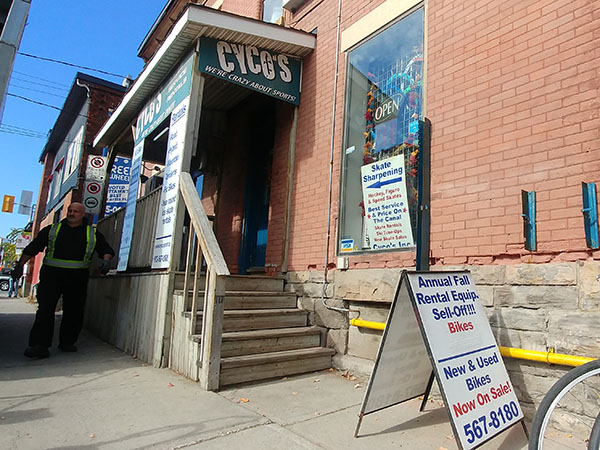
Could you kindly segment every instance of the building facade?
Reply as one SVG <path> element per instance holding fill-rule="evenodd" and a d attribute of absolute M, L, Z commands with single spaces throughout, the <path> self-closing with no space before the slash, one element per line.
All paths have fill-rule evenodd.
<path fill-rule="evenodd" d="M 337 351 L 336 365 L 350 367 L 354 358 L 374 359 L 381 333 L 349 326 L 351 317 L 384 322 L 402 270 L 417 267 L 417 245 L 431 270 L 468 269 L 472 273 L 499 345 L 596 357 L 600 352 L 600 250 L 587 240 L 582 201 L 582 183 L 598 182 L 600 166 L 597 154 L 600 147 L 598 5 L 585 1 L 511 1 L 499 4 L 483 0 L 454 1 L 374 0 L 294 0 L 273 6 L 273 2 L 221 0 L 189 5 L 170 1 L 141 46 L 139 55 L 148 63 L 119 108 L 95 138 L 94 144 L 134 158 L 165 165 L 168 174 L 170 143 L 162 133 L 180 110 L 189 115 L 179 170 L 193 174 L 207 214 L 214 217 L 214 232 L 231 273 L 261 273 L 286 276 L 288 290 L 298 293 L 300 305 L 309 311 L 312 323 L 327 328 L 328 345 Z M 506 364 L 528 415 L 562 370 L 510 359 Z M 420 159 L 427 142 L 421 132 L 424 118 L 431 122 L 429 203 L 430 229 L 419 227 Z M 525 242 L 522 192 L 535 192 L 535 238 Z M 290 60 L 301 63 L 301 80 L 295 93 L 270 84 L 277 79 L 296 79 Z M 160 260 L 160 244 L 146 268 L 180 270 L 172 256 Z M 176 225 L 170 241 L 175 249 L 184 225 L 176 210 L 171 211 Z M 134 139 L 123 132 L 133 125 Z"/>
<path fill-rule="evenodd" d="M 102 149 L 96 150 L 92 149 L 92 142 L 95 135 L 119 103 L 126 90 L 123 86 L 83 73 L 77 73 L 66 100 L 38 160 L 44 166 L 39 189 L 33 227 L 34 236 L 45 226 L 59 221 L 66 217 L 67 208 L 71 202 L 82 202 L 87 162 L 90 155 L 102 155 Z M 34 259 L 33 270 L 29 270 L 30 284 L 35 285 L 38 281 L 39 269 L 44 255 L 39 255 Z"/>

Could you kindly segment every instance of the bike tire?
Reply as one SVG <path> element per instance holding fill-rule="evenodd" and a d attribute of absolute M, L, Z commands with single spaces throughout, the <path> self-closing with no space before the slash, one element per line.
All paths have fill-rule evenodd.
<path fill-rule="evenodd" d="M 556 406 L 565 394 L 571 389 L 579 383 L 592 376 L 600 375 L 600 360 L 594 360 L 570 370 L 557 381 L 547 393 L 540 404 L 534 418 L 531 428 L 528 449 L 531 450 L 543 450 L 543 442 L 545 431 L 551 416 Z"/>
<path fill-rule="evenodd" d="M 600 450 L 600 415 L 599 413 L 595 420 L 590 436 L 588 446 L 588 450 Z"/>

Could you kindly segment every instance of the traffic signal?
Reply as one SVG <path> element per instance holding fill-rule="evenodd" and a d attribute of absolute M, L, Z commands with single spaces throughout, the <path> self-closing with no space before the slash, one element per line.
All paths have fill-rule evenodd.
<path fill-rule="evenodd" d="M 14 205 L 15 197 L 10 195 L 4 195 L 4 197 L 2 207 L 2 212 L 5 212 L 12 213 Z"/>

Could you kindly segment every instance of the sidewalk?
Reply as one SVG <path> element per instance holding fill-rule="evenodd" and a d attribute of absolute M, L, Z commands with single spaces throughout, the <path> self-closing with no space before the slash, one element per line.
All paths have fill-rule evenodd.
<path fill-rule="evenodd" d="M 166 370 L 151 367 L 84 332 L 78 344 L 80 352 L 63 354 L 54 347 L 48 360 L 29 360 L 22 355 L 36 308 L 21 299 L 8 299 L 3 291 L 0 295 L 0 449 L 87 449 L 221 449 L 225 450 L 302 449 L 365 449 L 453 450 L 457 448 L 445 409 L 436 402 L 430 402 L 425 413 L 418 413 L 419 401 L 415 400 L 366 416 L 363 421 L 359 438 L 352 437 L 368 380 L 351 380 L 337 372 L 327 371 L 272 381 L 229 388 L 217 393 L 202 391 L 197 384 Z M 521 426 L 516 426 L 485 444 L 482 449 L 518 450 L 528 448 Z"/>

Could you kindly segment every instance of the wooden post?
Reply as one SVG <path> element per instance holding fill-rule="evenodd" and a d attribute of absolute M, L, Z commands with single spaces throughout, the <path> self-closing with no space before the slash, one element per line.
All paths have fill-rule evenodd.
<path fill-rule="evenodd" d="M 219 388 L 220 363 L 221 355 L 221 343 L 223 323 L 224 300 L 225 292 L 225 278 L 217 275 L 213 268 L 210 265 L 207 271 L 207 276 L 209 289 L 207 289 L 205 303 L 205 309 L 203 314 L 200 379 L 200 384 L 203 389 L 208 390 L 215 390 Z"/>

